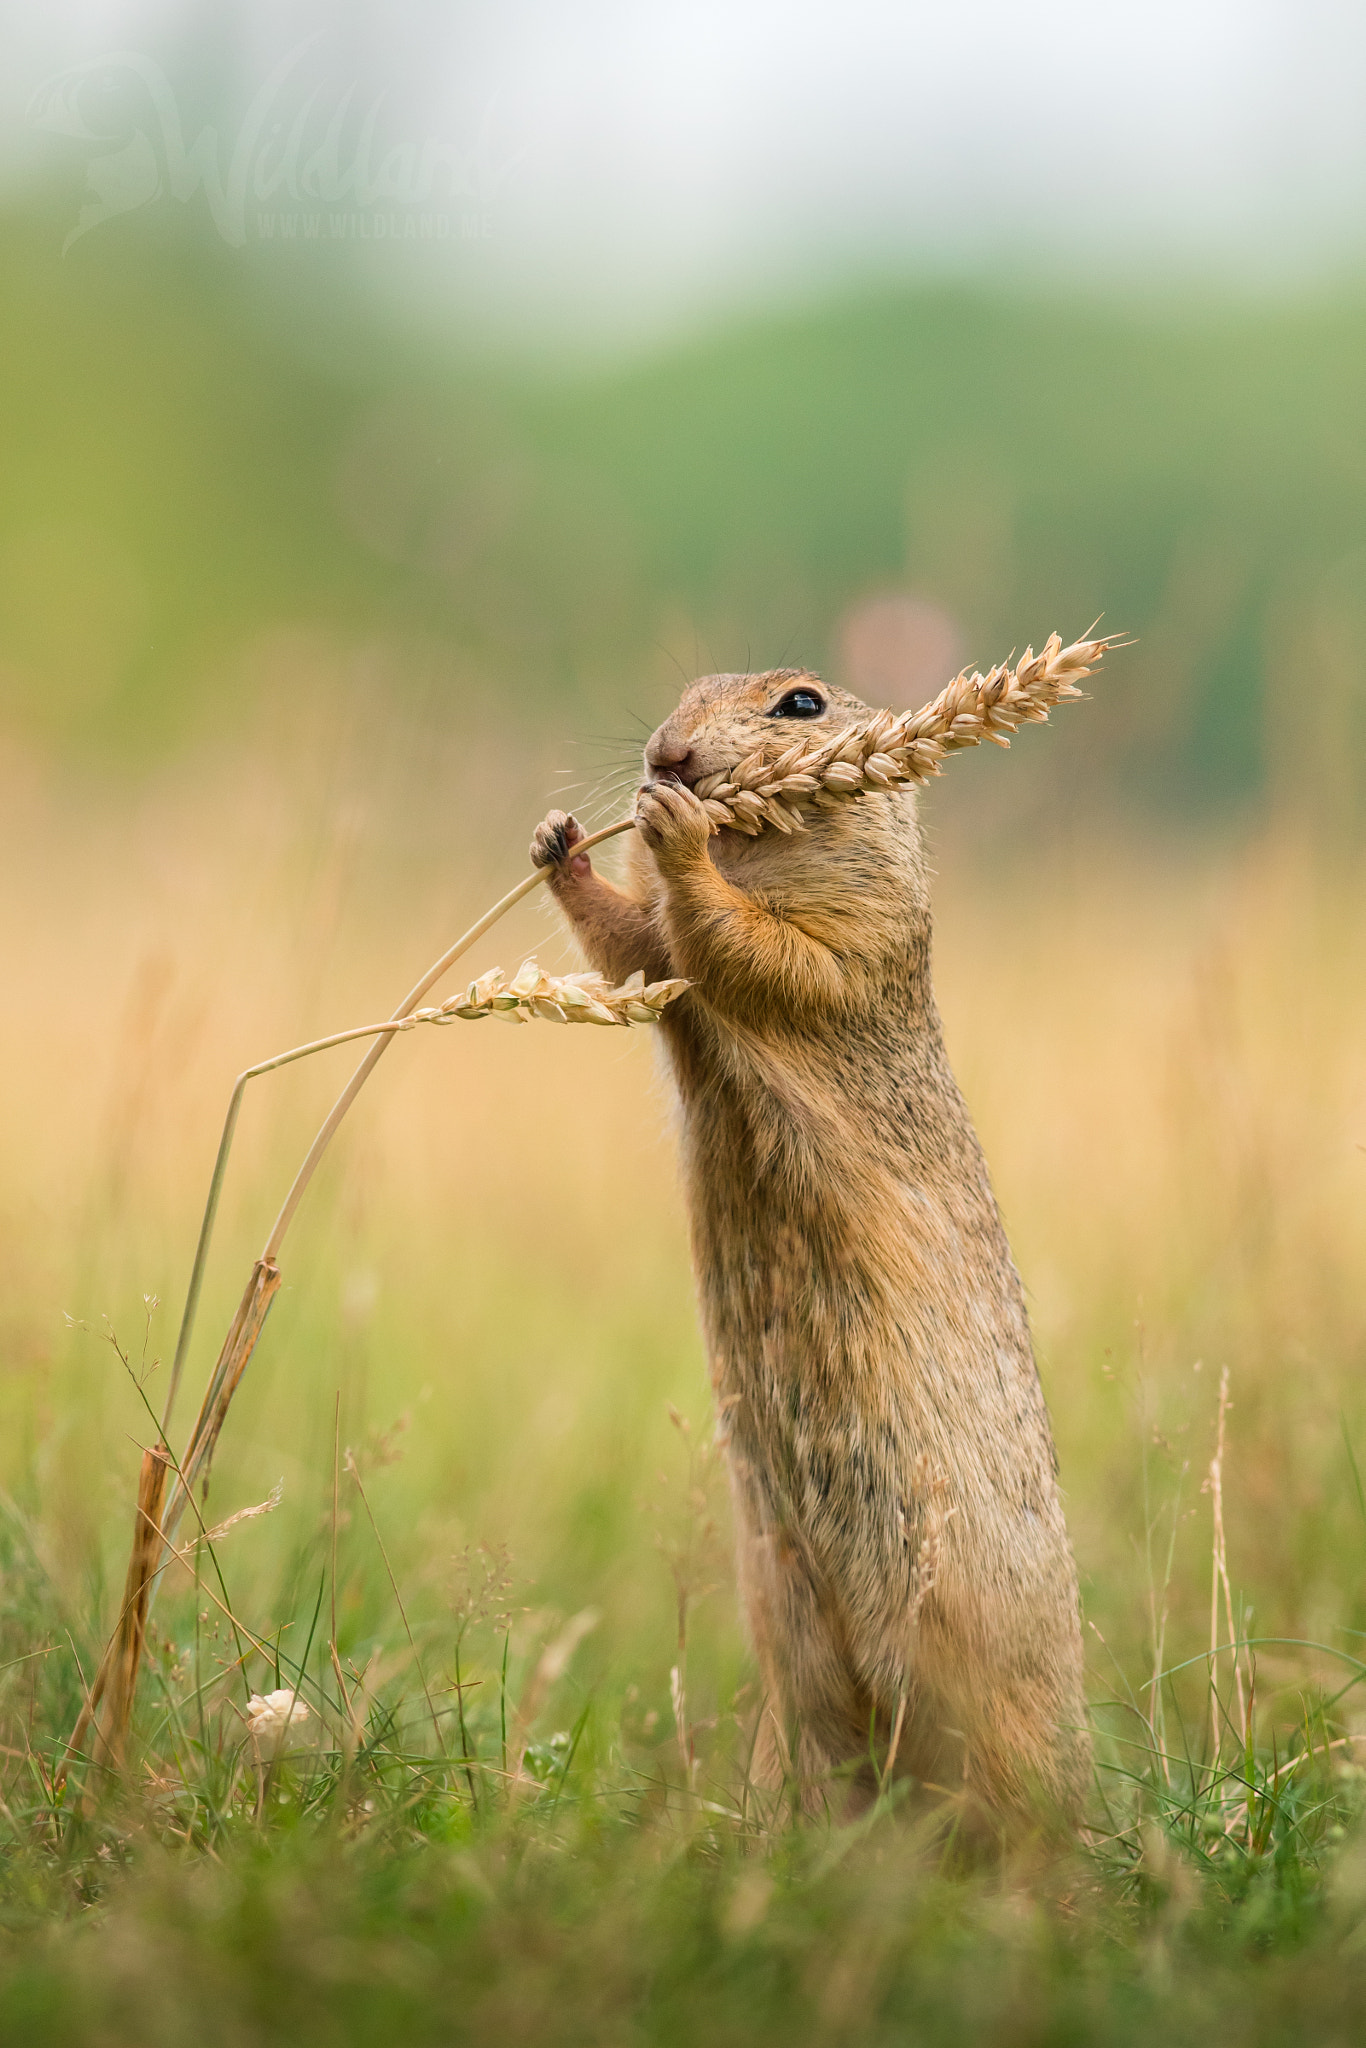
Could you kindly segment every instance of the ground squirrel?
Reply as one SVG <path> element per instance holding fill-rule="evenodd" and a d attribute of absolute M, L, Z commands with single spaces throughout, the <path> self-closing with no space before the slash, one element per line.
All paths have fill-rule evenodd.
<path fill-rule="evenodd" d="M 802 671 L 701 678 L 648 742 L 625 891 L 594 874 L 574 819 L 552 811 L 531 846 L 592 965 L 612 980 L 685 976 L 693 986 L 661 1023 L 678 1091 L 695 1269 L 734 1509 L 739 1583 L 766 1694 L 756 1745 L 756 1774 L 797 1779 L 809 1805 L 866 1795 L 895 1743 L 897 1771 L 956 1794 L 978 1825 L 1012 1828 L 1037 1817 L 1075 1817 L 1089 1772 L 1076 1577 L 1059 1499 L 1052 1436 L 1034 1362 L 1025 1304 L 974 1129 L 948 1063 L 931 984 L 928 873 L 911 789 L 873 793 L 809 814 L 805 833 L 714 834 L 692 785 L 768 743 L 777 752 L 810 720 L 812 736 L 868 718 L 868 706 Z"/>

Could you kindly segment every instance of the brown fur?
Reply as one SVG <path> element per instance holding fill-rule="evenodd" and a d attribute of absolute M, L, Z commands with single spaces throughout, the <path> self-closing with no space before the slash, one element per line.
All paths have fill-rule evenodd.
<path fill-rule="evenodd" d="M 768 741 L 776 752 L 809 729 L 769 715 L 797 677 L 783 672 L 701 679 L 650 741 L 639 808 L 624 892 L 567 854 L 581 832 L 563 813 L 552 813 L 533 841 L 533 859 L 562 863 L 551 885 L 593 965 L 612 978 L 686 976 L 694 986 L 662 1022 L 682 1109 L 683 1152 L 702 1316 L 733 1493 L 740 1587 L 767 1693 L 757 1755 L 768 1778 L 795 1770 L 810 1804 L 840 1766 L 867 1789 L 902 1717 L 896 1764 L 999 1829 L 1076 1815 L 1088 1770 L 1076 1580 L 1056 1485 L 1055 1456 L 1022 1296 L 977 1139 L 948 1063 L 932 991 L 927 868 L 910 790 L 869 795 L 811 815 L 805 834 L 715 835 L 689 785 Z M 867 717 L 867 706 L 821 683 L 828 708 L 809 736 Z"/>

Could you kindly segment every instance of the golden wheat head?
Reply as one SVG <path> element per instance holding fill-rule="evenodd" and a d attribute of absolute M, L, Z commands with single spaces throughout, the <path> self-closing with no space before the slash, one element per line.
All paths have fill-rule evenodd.
<path fill-rule="evenodd" d="M 534 960 L 527 960 L 509 980 L 500 968 L 491 969 L 441 1006 L 413 1011 L 400 1028 L 500 1016 L 509 1022 L 524 1023 L 536 1019 L 564 1024 L 583 1023 L 608 1026 L 656 1023 L 662 1011 L 690 985 L 685 979 L 673 978 L 647 984 L 640 970 L 614 989 L 602 975 L 590 971 L 558 976 L 545 974 Z"/>
<path fill-rule="evenodd" d="M 925 782 L 939 773 L 945 755 L 987 741 L 1009 747 L 1009 736 L 1023 723 L 1045 722 L 1054 704 L 1084 695 L 1078 686 L 1117 642 L 1116 637 L 1080 640 L 1064 648 L 1055 632 L 1037 655 L 1029 647 L 1014 668 L 1000 663 L 985 675 L 960 673 L 932 703 L 913 713 L 878 712 L 866 722 L 818 742 L 798 741 L 776 757 L 764 746 L 722 774 L 705 777 L 695 787 L 716 832 L 727 828 L 753 837 L 769 824 L 786 833 L 804 828 L 803 810 L 826 807 L 866 792 Z"/>

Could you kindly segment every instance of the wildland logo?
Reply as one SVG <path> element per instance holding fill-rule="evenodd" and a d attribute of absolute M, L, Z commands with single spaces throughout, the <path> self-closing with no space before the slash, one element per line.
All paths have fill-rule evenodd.
<path fill-rule="evenodd" d="M 109 54 L 54 74 L 34 91 L 28 117 L 37 128 L 97 147 L 86 164 L 86 197 L 61 253 L 98 227 L 168 197 L 186 205 L 202 194 L 214 227 L 225 242 L 238 247 L 250 241 L 471 241 L 489 237 L 491 203 L 516 160 L 494 161 L 487 115 L 473 143 L 459 144 L 435 138 L 396 140 L 382 129 L 383 94 L 361 109 L 354 82 L 325 99 L 320 85 L 309 86 L 304 60 L 322 39 L 313 35 L 289 52 L 260 84 L 232 135 L 205 124 L 190 139 L 172 83 L 158 62 L 135 51 Z"/>

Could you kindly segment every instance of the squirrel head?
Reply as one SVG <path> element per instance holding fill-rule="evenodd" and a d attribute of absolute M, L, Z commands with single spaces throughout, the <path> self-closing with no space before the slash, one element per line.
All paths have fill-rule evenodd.
<path fill-rule="evenodd" d="M 762 891 L 770 905 L 804 919 L 808 934 L 828 932 L 860 959 L 903 954 L 909 944 L 917 962 L 928 960 L 929 892 L 913 787 L 906 786 L 804 811 L 804 830 L 786 835 L 775 828 L 750 835 L 723 829 L 709 840 L 709 860 L 741 890 Z M 675 779 L 692 788 L 760 752 L 773 761 L 799 743 L 819 745 L 874 715 L 860 699 L 800 668 L 756 673 L 710 675 L 688 685 L 675 712 L 652 734 L 644 753 L 646 779 L 657 782 Z M 655 896 L 660 885 L 654 857 L 639 835 L 631 834 L 627 856 L 643 901 Z"/>
<path fill-rule="evenodd" d="M 870 709 L 857 698 L 803 670 L 781 669 L 755 674 L 718 674 L 700 678 L 687 687 L 676 710 L 653 733 L 644 751 L 646 777 L 652 780 L 677 780 L 691 787 L 706 777 L 720 773 L 764 746 L 776 757 L 799 738 L 817 739 L 870 717 Z"/>

